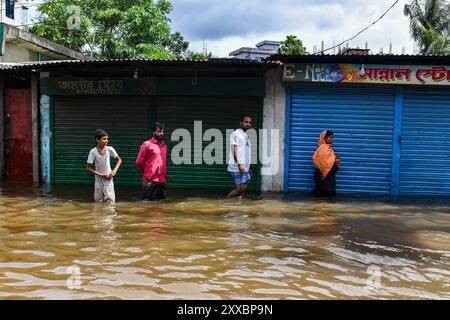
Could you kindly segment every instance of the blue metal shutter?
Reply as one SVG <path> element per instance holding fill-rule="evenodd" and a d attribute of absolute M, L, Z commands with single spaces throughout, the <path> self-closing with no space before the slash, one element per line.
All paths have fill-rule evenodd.
<path fill-rule="evenodd" d="M 419 88 L 415 89 L 405 89 L 404 98 L 402 128 L 400 169 L 400 195 L 412 194 L 433 195 L 450 195 L 450 90 L 437 88 Z"/>
<path fill-rule="evenodd" d="M 337 193 L 343 193 L 356 192 L 376 194 L 390 194 L 392 169 L 392 144 L 394 124 L 395 92 L 394 88 L 340 87 L 299 87 L 291 90 L 290 120 L 289 165 L 287 184 L 288 191 L 310 191 L 313 186 L 313 174 L 315 167 L 312 161 L 312 156 L 316 149 L 319 136 L 322 130 L 328 129 L 335 131 L 335 142 L 332 149 L 342 158 L 342 165 L 337 174 Z"/>

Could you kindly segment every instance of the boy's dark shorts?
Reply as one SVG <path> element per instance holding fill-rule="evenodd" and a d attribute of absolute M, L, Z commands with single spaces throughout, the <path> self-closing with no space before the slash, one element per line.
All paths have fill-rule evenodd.
<path fill-rule="evenodd" d="M 152 182 L 149 186 L 143 186 L 143 188 L 142 199 L 146 201 L 154 201 L 164 199 L 167 197 L 167 188 L 165 183 Z"/>

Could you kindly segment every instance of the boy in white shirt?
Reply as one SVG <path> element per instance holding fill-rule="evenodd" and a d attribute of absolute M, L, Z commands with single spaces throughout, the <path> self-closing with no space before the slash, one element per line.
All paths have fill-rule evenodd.
<path fill-rule="evenodd" d="M 252 123 L 252 117 L 248 115 L 245 115 L 241 117 L 240 128 L 233 132 L 230 137 L 230 146 L 228 171 L 232 174 L 234 182 L 236 186 L 228 195 L 228 197 L 234 197 L 243 195 L 251 178 L 251 171 L 250 167 L 251 159 L 251 147 L 250 140 L 247 134 L 247 130 L 251 129 Z"/>
<path fill-rule="evenodd" d="M 108 134 L 103 130 L 99 129 L 96 131 L 95 138 L 97 143 L 96 147 L 90 150 L 86 166 L 87 171 L 95 175 L 95 184 L 94 199 L 96 202 L 115 203 L 115 193 L 113 179 L 122 163 L 122 160 L 113 147 L 107 146 L 108 142 Z M 111 170 L 110 162 L 110 158 L 113 158 L 117 160 L 114 170 Z M 95 170 L 93 169 L 92 164 L 95 164 Z"/>

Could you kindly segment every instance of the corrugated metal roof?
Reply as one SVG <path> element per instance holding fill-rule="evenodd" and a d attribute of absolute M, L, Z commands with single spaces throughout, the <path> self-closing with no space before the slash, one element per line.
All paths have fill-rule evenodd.
<path fill-rule="evenodd" d="M 12 69 L 18 64 L 14 63 L 0 63 L 0 70 L 5 70 Z"/>
<path fill-rule="evenodd" d="M 20 70 L 27 69 L 40 69 L 48 67 L 61 66 L 61 67 L 75 65 L 119 65 L 124 63 L 139 64 L 149 64 L 172 65 L 189 65 L 193 64 L 208 65 L 236 65 L 259 66 L 269 65 L 276 66 L 278 62 L 272 61 L 261 61 L 244 59 L 226 58 L 212 58 L 214 59 L 201 60 L 179 59 L 110 59 L 88 60 L 64 60 L 24 62 L 10 64 L 8 69 Z"/>

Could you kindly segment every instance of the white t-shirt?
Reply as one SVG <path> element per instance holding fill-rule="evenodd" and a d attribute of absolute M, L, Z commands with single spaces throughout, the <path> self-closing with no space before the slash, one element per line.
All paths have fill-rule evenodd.
<path fill-rule="evenodd" d="M 112 170 L 110 164 L 110 158 L 114 158 L 115 159 L 118 155 L 114 148 L 109 146 L 107 146 L 105 155 L 103 156 L 99 153 L 96 147 L 90 150 L 88 158 L 87 163 L 91 164 L 95 163 L 95 169 L 98 173 L 103 174 L 109 174 Z"/>
<path fill-rule="evenodd" d="M 250 140 L 246 132 L 241 129 L 237 129 L 231 134 L 230 139 L 230 147 L 228 167 L 228 172 L 239 172 L 238 166 L 234 158 L 234 145 L 237 145 L 238 153 L 238 161 L 245 166 L 245 171 L 249 172 L 251 160 L 251 147 Z"/>

